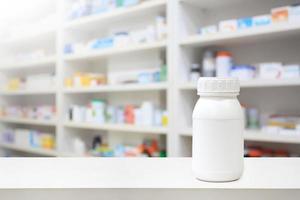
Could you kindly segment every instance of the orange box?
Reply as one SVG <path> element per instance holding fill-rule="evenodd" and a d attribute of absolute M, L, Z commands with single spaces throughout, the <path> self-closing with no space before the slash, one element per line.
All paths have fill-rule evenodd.
<path fill-rule="evenodd" d="M 275 8 L 271 10 L 272 21 L 273 23 L 284 22 L 288 22 L 289 16 L 289 7 L 287 6 L 283 7 L 281 7 Z"/>

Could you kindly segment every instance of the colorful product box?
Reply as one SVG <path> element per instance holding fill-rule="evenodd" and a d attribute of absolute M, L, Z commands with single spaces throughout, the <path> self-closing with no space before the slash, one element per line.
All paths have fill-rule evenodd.
<path fill-rule="evenodd" d="M 253 21 L 251 17 L 246 17 L 248 18 L 244 18 L 238 19 L 238 29 L 242 30 L 245 29 L 251 28 L 253 25 Z"/>
<path fill-rule="evenodd" d="M 114 41 L 115 40 L 111 37 L 107 37 L 107 38 L 96 39 L 95 41 L 91 42 L 91 47 L 89 48 L 93 49 L 96 49 L 109 48 L 113 47 Z"/>
<path fill-rule="evenodd" d="M 285 7 L 281 7 L 275 8 L 271 10 L 272 20 L 273 23 L 287 22 L 289 18 L 289 7 L 287 6 L 283 6 Z"/>
<path fill-rule="evenodd" d="M 253 26 L 255 27 L 266 26 L 271 24 L 271 16 L 269 15 L 261 15 L 253 17 Z"/>
<path fill-rule="evenodd" d="M 233 32 L 237 30 L 238 24 L 236 19 L 232 19 L 230 20 L 226 20 L 219 22 L 219 31 L 225 33 L 229 32 Z"/>
<path fill-rule="evenodd" d="M 123 6 L 126 6 L 124 7 L 129 6 L 137 5 L 137 4 L 141 2 L 138 0 L 123 0 Z"/>
<path fill-rule="evenodd" d="M 111 0 L 93 0 L 92 3 L 92 12 L 93 14 L 97 14 L 107 12 L 112 10 L 116 8 L 116 2 Z"/>

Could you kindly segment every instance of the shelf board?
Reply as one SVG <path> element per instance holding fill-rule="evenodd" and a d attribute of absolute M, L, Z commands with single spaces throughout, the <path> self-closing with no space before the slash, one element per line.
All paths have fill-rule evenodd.
<path fill-rule="evenodd" d="M 217 0 L 202 1 L 196 0 L 180 0 L 180 3 L 189 4 L 192 6 L 196 6 L 200 8 L 201 9 L 210 9 L 223 8 L 227 6 L 232 6 L 236 4 L 240 4 L 245 5 L 245 1 L 243 0 L 221 0 L 223 1 Z M 252 0 L 251 3 L 260 3 L 259 0 Z"/>
<path fill-rule="evenodd" d="M 47 88 L 43 90 L 38 89 L 40 90 L 22 90 L 10 91 L 6 90 L 0 91 L 0 96 L 12 96 L 29 95 L 54 95 L 56 94 L 56 90 L 54 89 L 47 89 Z"/>
<path fill-rule="evenodd" d="M 74 21 L 67 22 L 64 27 L 66 29 L 77 29 L 88 30 L 91 28 L 99 27 L 99 25 L 103 26 L 104 23 L 108 23 L 107 24 L 111 21 L 123 20 L 125 18 L 131 17 L 135 17 L 138 15 L 143 15 L 148 11 L 153 11 L 157 10 L 160 11 L 166 6 L 167 2 L 166 0 L 153 0 L 151 1 L 147 1 L 131 7 L 125 8 L 120 8 L 110 12 L 99 14 L 92 15 L 73 20 Z"/>
<path fill-rule="evenodd" d="M 73 128 L 86 129 L 95 130 L 114 131 L 128 132 L 137 133 L 141 133 L 162 134 L 166 134 L 167 132 L 167 128 L 165 127 L 155 127 L 139 126 L 127 124 L 96 124 L 92 123 L 76 122 L 68 121 L 70 122 L 65 122 L 64 125 L 66 127 Z"/>
<path fill-rule="evenodd" d="M 192 136 L 192 128 L 184 128 L 186 129 L 182 129 L 179 134 L 182 136 Z"/>
<path fill-rule="evenodd" d="M 65 87 L 64 92 L 68 94 L 85 93 L 92 93 L 111 92 L 119 92 L 138 91 L 151 91 L 166 90 L 167 88 L 167 84 L 165 83 L 151 83 L 149 84 L 133 84 L 113 85 L 106 85 L 95 87 L 91 87 L 83 88 L 85 87 L 77 88 L 66 88 Z"/>
<path fill-rule="evenodd" d="M 300 78 L 298 79 L 288 79 L 270 80 L 261 80 L 245 81 L 241 81 L 241 87 L 244 88 L 264 87 L 279 87 L 296 86 L 300 86 Z"/>
<path fill-rule="evenodd" d="M 292 36 L 299 36 L 300 30 L 300 23 L 286 23 L 280 24 L 271 25 L 263 27 L 257 27 L 244 30 L 237 31 L 230 33 L 218 33 L 205 36 L 198 35 L 190 36 L 182 41 L 181 44 L 182 46 L 197 47 L 203 47 L 211 45 L 223 45 L 239 43 L 244 43 L 261 40 L 265 40 L 276 39 L 282 37 L 288 38 Z"/>
<path fill-rule="evenodd" d="M 271 134 L 261 132 L 263 131 L 255 130 L 247 130 L 245 133 L 245 140 L 250 141 L 268 142 L 277 143 L 287 143 L 296 144 L 300 144 L 300 136 L 290 136 Z"/>
<path fill-rule="evenodd" d="M 115 55 L 128 53 L 140 51 L 153 50 L 162 49 L 166 47 L 166 41 L 159 41 L 161 42 L 146 43 L 142 44 L 134 45 L 127 47 L 122 48 L 116 47 L 104 49 L 95 50 L 91 50 L 87 52 L 79 53 L 75 54 L 65 55 L 64 58 L 67 61 L 89 60 L 94 60 L 99 59 L 101 58 Z"/>
<path fill-rule="evenodd" d="M 241 88 L 256 88 L 275 87 L 281 87 L 296 86 L 300 86 L 300 78 L 298 79 L 283 79 L 275 80 L 277 79 L 271 80 L 259 80 L 261 79 L 246 81 L 241 81 L 240 84 Z M 196 90 L 197 86 L 196 83 L 185 83 L 178 86 L 180 90 Z"/>
<path fill-rule="evenodd" d="M 46 120 L 30 119 L 21 118 L 7 117 L 0 117 L 0 122 L 8 123 L 23 124 L 33 125 L 46 126 L 56 126 L 56 122 L 53 120 Z"/>
<path fill-rule="evenodd" d="M 55 66 L 56 62 L 56 56 L 51 56 L 43 58 L 33 61 L 26 62 L 20 63 L 16 63 L 10 64 L 0 63 L 0 70 L 14 70 L 25 69 L 30 68 L 43 67 Z"/>
<path fill-rule="evenodd" d="M 13 144 L 5 143 L 1 142 L 0 144 L 0 148 L 3 148 L 16 151 L 24 152 L 38 155 L 47 156 L 54 156 L 52 157 L 58 156 L 58 153 L 56 151 L 52 150 L 45 149 L 39 148 L 28 147 L 24 147 Z"/>
<path fill-rule="evenodd" d="M 16 46 L 27 44 L 25 45 L 31 44 L 35 44 L 43 42 L 48 41 L 47 39 L 55 39 L 55 36 L 57 29 L 53 27 L 47 29 L 39 30 L 38 31 L 38 27 L 37 27 L 34 32 L 24 35 L 18 37 L 10 38 L 7 40 L 2 42 L 1 45 L 7 45 L 5 46 L 12 45 L 18 45 Z"/>
<path fill-rule="evenodd" d="M 283 143 L 296 144 L 300 144 L 300 136 L 287 136 L 271 134 L 265 133 L 259 130 L 246 130 L 244 134 L 244 137 L 245 141 L 267 142 L 272 143 Z M 192 130 L 191 128 L 187 128 L 183 130 L 180 133 L 181 136 L 188 136 L 188 137 L 192 136 Z"/>
<path fill-rule="evenodd" d="M 182 90 L 196 90 L 197 88 L 197 83 L 196 83 L 186 82 L 188 83 L 183 83 L 179 85 L 178 86 L 179 89 Z"/>

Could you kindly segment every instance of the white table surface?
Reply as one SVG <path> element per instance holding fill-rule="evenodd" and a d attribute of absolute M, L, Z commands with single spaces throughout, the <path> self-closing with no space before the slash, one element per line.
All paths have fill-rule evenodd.
<path fill-rule="evenodd" d="M 300 189 L 300 158 L 246 158 L 244 172 L 242 178 L 238 181 L 223 183 L 212 183 L 200 181 L 195 179 L 191 171 L 191 158 L 132 158 L 128 159 L 120 158 L 0 158 L 0 189 L 24 189 L 33 188 L 40 189 L 57 188 L 61 189 L 74 188 L 86 188 L 118 189 L 123 188 L 130 189 L 141 188 L 139 189 L 153 188 L 176 189 Z"/>

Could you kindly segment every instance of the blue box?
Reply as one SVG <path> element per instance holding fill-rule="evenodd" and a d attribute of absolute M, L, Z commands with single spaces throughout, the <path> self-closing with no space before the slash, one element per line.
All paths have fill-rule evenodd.
<path fill-rule="evenodd" d="M 238 19 L 238 29 L 247 29 L 252 27 L 253 25 L 253 21 L 251 17 L 247 18 L 244 18 Z"/>
<path fill-rule="evenodd" d="M 74 52 L 73 45 L 71 44 L 65 44 L 64 49 L 64 53 L 66 54 L 70 54 Z"/>
<path fill-rule="evenodd" d="M 262 26 L 266 26 L 271 24 L 271 16 L 269 15 L 259 15 L 261 16 L 257 16 L 253 17 L 253 26 L 257 27 Z"/>
<path fill-rule="evenodd" d="M 110 48 L 114 46 L 113 45 L 114 41 L 112 37 L 108 37 L 108 38 L 97 39 L 91 44 L 91 48 L 94 49 Z"/>

